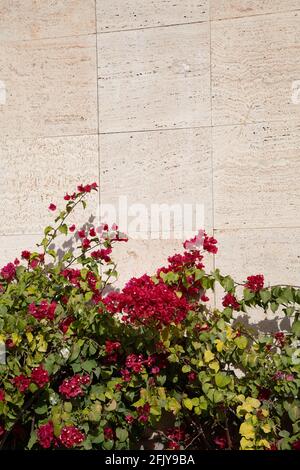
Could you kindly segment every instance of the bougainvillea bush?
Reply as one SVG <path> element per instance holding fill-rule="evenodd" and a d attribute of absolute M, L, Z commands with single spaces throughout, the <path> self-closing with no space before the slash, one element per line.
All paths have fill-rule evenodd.
<path fill-rule="evenodd" d="M 300 290 L 290 286 L 264 286 L 264 276 L 251 273 L 241 286 L 217 270 L 207 274 L 204 254 L 210 256 L 218 251 L 216 240 L 202 231 L 193 239 L 185 242 L 181 253 L 172 256 L 154 275 L 131 279 L 121 291 L 113 290 L 113 283 L 117 276 L 116 267 L 112 257 L 114 245 L 128 240 L 117 228 L 105 225 L 76 227 L 72 222 L 73 210 L 79 205 L 86 206 L 86 195 L 98 190 L 96 183 L 78 187 L 74 194 L 65 194 L 65 210 L 59 210 L 52 202 L 49 207 L 55 217 L 54 224 L 45 228 L 44 237 L 36 252 L 23 251 L 18 258 L 0 269 L 0 339 L 6 350 L 6 359 L 0 366 L 0 447 L 4 449 L 137 449 L 145 446 L 151 436 L 167 449 L 256 449 L 263 450 L 300 449 L 300 360 L 299 347 L 300 325 L 299 317 Z M 270 334 L 259 332 L 242 322 L 253 308 L 280 312 L 288 318 L 291 329 Z M 74 249 L 55 249 L 56 237 L 71 237 L 75 243 Z M 222 291 L 222 305 L 219 309 L 210 307 L 217 284 Z"/>

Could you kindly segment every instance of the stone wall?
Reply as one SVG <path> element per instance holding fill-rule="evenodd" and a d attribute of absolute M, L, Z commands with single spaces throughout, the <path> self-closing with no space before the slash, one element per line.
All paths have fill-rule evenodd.
<path fill-rule="evenodd" d="M 264 272 L 268 282 L 299 283 L 300 247 L 300 97 L 297 93 L 300 77 L 300 0 L 41 0 L 0 0 L 0 208 L 0 263 L 7 262 L 25 248 L 31 249 L 49 220 L 47 209 L 49 201 L 57 202 L 66 189 L 71 190 L 78 182 L 100 181 L 101 191 L 89 210 L 97 215 L 99 203 L 117 202 L 119 196 L 127 196 L 129 203 L 204 203 L 206 229 L 219 240 L 220 252 L 214 261 L 217 266 L 243 280 L 246 275 Z M 162 239 L 132 241 L 118 249 L 118 257 L 123 274 L 120 283 L 131 275 L 151 271 L 181 245 L 166 232 Z"/>

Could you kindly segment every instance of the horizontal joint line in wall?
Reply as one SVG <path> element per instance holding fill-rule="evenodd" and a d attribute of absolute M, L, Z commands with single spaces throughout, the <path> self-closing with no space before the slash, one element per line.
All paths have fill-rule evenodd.
<path fill-rule="evenodd" d="M 286 13 L 291 13 L 300 11 L 300 8 L 295 8 L 297 9 L 293 9 L 274 12 L 270 12 L 260 13 L 248 15 L 235 16 L 223 18 L 210 19 L 211 22 L 217 22 L 229 20 L 244 19 L 256 17 L 266 16 L 279 15 Z"/>
<path fill-rule="evenodd" d="M 300 121 L 295 118 L 289 120 L 285 119 L 275 120 L 267 120 L 251 122 L 243 123 L 218 124 L 198 126 L 177 127 L 167 128 L 159 128 L 139 129 L 129 130 L 131 129 L 120 131 L 111 131 L 101 132 L 100 130 L 100 135 L 121 134 L 139 133 L 152 132 L 162 132 L 166 131 L 187 130 L 196 129 L 211 128 L 215 128 L 238 127 L 244 127 L 258 125 L 263 124 L 267 125 L 272 124 L 276 124 L 284 123 L 288 125 L 294 122 L 296 123 Z"/>
<path fill-rule="evenodd" d="M 135 28 L 121 29 L 112 30 L 104 31 L 99 31 L 98 33 L 99 35 L 103 34 L 116 33 L 145 30 L 152 29 L 165 28 L 179 26 L 191 25 L 196 24 L 209 23 L 209 19 L 205 19 L 207 20 L 202 20 L 187 22 L 177 23 L 167 24 L 152 26 L 143 26 Z"/>
<path fill-rule="evenodd" d="M 97 32 L 95 31 L 93 32 L 89 32 L 76 35 L 77 34 L 62 36 L 43 37 L 35 38 L 16 39 L 12 39 L 8 38 L 9 39 L 2 38 L 1 40 L 3 44 L 14 42 L 12 43 L 25 42 L 33 42 L 47 40 L 55 40 L 82 37 L 92 36 L 96 36 Z"/>

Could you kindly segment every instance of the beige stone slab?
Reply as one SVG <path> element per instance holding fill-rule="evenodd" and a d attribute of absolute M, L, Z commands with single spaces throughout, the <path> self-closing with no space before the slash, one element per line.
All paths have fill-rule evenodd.
<path fill-rule="evenodd" d="M 115 287 L 120 288 L 132 277 L 138 277 L 146 273 L 150 275 L 156 274 L 157 268 L 168 265 L 167 258 L 177 253 L 183 253 L 182 241 L 176 240 L 130 240 L 126 243 L 121 243 L 116 246 L 113 253 L 113 258 L 117 263 L 117 269 L 119 276 L 115 283 Z M 212 256 L 207 256 L 205 259 L 205 264 L 209 272 L 212 268 Z"/>
<path fill-rule="evenodd" d="M 183 0 L 179 1 L 167 0 L 153 0 L 149 1 L 141 0 L 97 0 L 97 26 L 98 32 L 103 32 L 107 31 L 135 29 L 187 23 L 199 21 L 207 21 L 209 17 L 208 13 L 209 9 L 208 0 Z"/>
<path fill-rule="evenodd" d="M 219 251 L 215 258 L 216 267 L 220 269 L 222 274 L 229 274 L 233 276 L 234 280 L 240 283 L 244 283 L 248 275 L 263 274 L 265 278 L 265 285 L 290 284 L 300 286 L 300 229 L 280 229 L 233 230 L 215 230 L 215 236 L 218 241 Z M 234 316 L 240 321 L 254 325 L 263 331 L 270 332 L 278 330 L 278 326 L 284 330 L 289 328 L 289 323 L 280 310 L 274 314 L 270 310 L 266 313 L 261 309 L 257 307 L 248 310 L 248 314 L 238 313 Z M 224 291 L 219 285 L 216 290 L 216 305 L 220 308 Z M 242 293 L 242 288 L 238 288 L 237 292 L 238 298 Z"/>
<path fill-rule="evenodd" d="M 218 241 L 219 251 L 216 257 L 216 266 L 225 274 L 230 274 L 239 282 L 244 282 L 249 275 L 258 274 L 265 274 L 266 285 L 271 284 L 295 284 L 300 285 L 300 228 L 289 229 L 279 228 L 277 229 L 231 230 L 215 230 L 215 236 Z"/>
<path fill-rule="evenodd" d="M 0 267 L 4 266 L 9 262 L 13 262 L 15 258 L 21 259 L 21 253 L 23 250 L 36 251 L 40 251 L 36 245 L 40 242 L 42 238 L 42 234 L 38 235 L 26 235 L 0 236 Z"/>
<path fill-rule="evenodd" d="M 244 126 L 217 127 L 213 129 L 214 194 L 215 228 L 293 227 L 300 226 L 298 219 L 300 208 L 300 189 L 298 183 L 300 179 L 300 122 L 292 121 L 290 122 L 255 124 Z"/>
<path fill-rule="evenodd" d="M 204 126 L 210 124 L 210 87 L 209 52 L 209 28 L 208 23 L 202 23 L 161 28 L 103 34 L 99 35 L 98 57 L 99 63 L 99 108 L 100 132 L 110 132 L 170 128 Z"/>
<path fill-rule="evenodd" d="M 65 36 L 72 36 L 95 33 L 95 1 L 93 0 L 34 0 L 0 0 L 0 40 L 34 39 L 60 37 Z"/>
<path fill-rule="evenodd" d="M 299 0 L 210 0 L 211 19 L 215 20 L 220 19 L 240 17 L 281 12 L 296 10 L 300 10 L 300 5 Z"/>
<path fill-rule="evenodd" d="M 100 162 L 101 202 L 107 204 L 113 204 L 116 210 L 116 214 L 126 211 L 127 204 L 129 215 L 126 230 L 131 228 L 130 233 L 134 230 L 134 221 L 137 215 L 146 212 L 146 222 L 151 231 L 155 233 L 155 217 L 156 205 L 166 205 L 165 212 L 162 207 L 160 213 L 164 221 L 158 229 L 164 232 L 178 230 L 182 227 L 194 231 L 203 227 L 202 214 L 206 228 L 212 227 L 212 184 L 211 151 L 211 133 L 209 128 L 198 129 L 144 132 L 100 135 Z M 167 223 L 167 209 L 174 207 L 178 212 L 178 216 L 170 220 L 170 224 Z M 188 220 L 182 218 L 189 215 L 190 209 L 192 218 L 190 226 Z M 136 213 L 133 205 L 143 205 L 141 209 L 136 206 Z M 123 230 L 125 225 L 125 221 L 119 224 Z M 137 230 L 146 230 L 141 225 Z"/>
<path fill-rule="evenodd" d="M 213 124 L 218 125 L 284 120 L 289 118 L 300 119 L 300 108 L 298 95 L 300 71 L 300 63 L 297 59 L 300 46 L 300 12 L 290 12 L 281 14 L 267 15 L 212 22 L 212 104 Z"/>
<path fill-rule="evenodd" d="M 6 89 L 6 103 L 0 106 L 0 124 L 2 136 L 51 136 L 96 133 L 97 127 L 96 46 L 95 36 L 81 36 L 79 37 L 29 41 L 0 42 L 0 78 Z"/>
<path fill-rule="evenodd" d="M 53 214 L 48 211 L 50 201 L 62 209 L 64 206 L 63 197 L 67 191 L 71 192 L 76 190 L 78 184 L 98 181 L 99 174 L 98 169 L 98 141 L 97 136 L 79 136 L 72 137 L 29 139 L 0 139 L 0 204 L 1 208 L 0 221 L 0 234 L 41 233 L 44 227 L 53 221 Z M 78 223 L 85 220 L 91 214 L 97 215 L 98 201 L 98 195 L 89 196 L 89 206 L 85 213 L 79 209 L 74 220 Z"/>

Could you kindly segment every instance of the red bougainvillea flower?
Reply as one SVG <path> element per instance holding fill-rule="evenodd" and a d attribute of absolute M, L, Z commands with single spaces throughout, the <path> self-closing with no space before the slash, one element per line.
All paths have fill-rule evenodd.
<path fill-rule="evenodd" d="M 278 346 L 281 347 L 283 347 L 285 343 L 286 339 L 285 334 L 282 332 L 278 332 L 274 334 L 274 337 L 276 341 Z"/>
<path fill-rule="evenodd" d="M 96 237 L 96 232 L 95 228 L 91 228 L 89 231 L 89 235 L 92 237 Z"/>
<path fill-rule="evenodd" d="M 77 188 L 80 194 L 81 193 L 87 193 L 91 192 L 92 189 L 97 190 L 98 186 L 98 185 L 95 181 L 94 183 L 85 185 L 80 184 Z"/>
<path fill-rule="evenodd" d="M 55 311 L 57 306 L 57 302 L 52 302 L 49 304 L 47 300 L 42 300 L 39 306 L 33 303 L 28 306 L 28 312 L 37 319 L 40 320 L 44 319 L 53 320 L 55 316 Z"/>
<path fill-rule="evenodd" d="M 272 451 L 276 451 L 278 450 L 277 443 L 275 442 L 271 443 L 270 444 L 270 448 L 266 450 Z"/>
<path fill-rule="evenodd" d="M 15 258 L 14 263 L 15 266 L 18 266 L 20 263 L 19 259 L 17 258 Z"/>
<path fill-rule="evenodd" d="M 80 230 L 76 233 L 78 233 L 78 237 L 82 239 L 85 238 L 86 235 L 85 230 Z"/>
<path fill-rule="evenodd" d="M 4 401 L 5 399 L 5 391 L 2 389 L 0 389 L 0 401 Z"/>
<path fill-rule="evenodd" d="M 192 382 L 196 380 L 197 376 L 198 375 L 194 372 L 190 372 L 188 375 L 188 378 L 189 382 Z"/>
<path fill-rule="evenodd" d="M 120 372 L 124 381 L 125 382 L 129 382 L 131 379 L 131 374 L 129 370 L 125 369 L 121 369 L 121 371 Z"/>
<path fill-rule="evenodd" d="M 105 440 L 113 440 L 114 438 L 114 432 L 112 428 L 110 427 L 105 427 L 104 430 L 104 436 Z"/>
<path fill-rule="evenodd" d="M 202 324 L 196 324 L 194 328 L 195 328 L 196 331 L 202 332 L 209 331 L 210 329 L 209 325 L 205 323 L 204 324 L 200 325 Z"/>
<path fill-rule="evenodd" d="M 132 354 L 128 355 L 125 362 L 128 369 L 130 369 L 134 372 L 136 373 L 140 373 L 142 371 L 143 365 L 146 361 L 144 359 L 142 355 L 139 355 Z"/>
<path fill-rule="evenodd" d="M 180 448 L 180 447 L 179 443 L 174 441 L 170 441 L 169 443 L 168 441 L 167 448 L 170 450 L 179 450 Z"/>
<path fill-rule="evenodd" d="M 49 422 L 45 424 L 40 426 L 37 431 L 37 436 L 39 444 L 44 448 L 50 448 L 52 443 L 54 439 L 54 429 L 52 421 L 49 421 Z"/>
<path fill-rule="evenodd" d="M 15 279 L 16 273 L 16 269 L 14 264 L 13 263 L 9 263 L 1 269 L 0 274 L 2 278 L 9 282 L 10 282 Z"/>
<path fill-rule="evenodd" d="M 185 432 L 181 429 L 179 427 L 175 427 L 168 430 L 167 430 L 166 434 L 169 439 L 177 442 L 186 440 L 185 439 Z"/>
<path fill-rule="evenodd" d="M 35 269 L 37 268 L 39 264 L 39 260 L 37 259 L 33 259 L 29 264 L 30 268 Z"/>
<path fill-rule="evenodd" d="M 116 351 L 121 347 L 121 343 L 117 341 L 112 341 L 108 340 L 106 341 L 105 342 L 105 349 L 107 354 L 111 354 L 111 353 Z"/>
<path fill-rule="evenodd" d="M 110 263 L 111 259 L 109 255 L 111 254 L 112 250 L 111 248 L 106 248 L 108 249 L 102 249 L 94 251 L 91 253 L 91 257 L 95 259 L 96 260 L 102 260 L 108 263 L 109 261 Z"/>
<path fill-rule="evenodd" d="M 126 414 L 125 419 L 128 424 L 132 424 L 135 418 L 131 415 L 127 415 Z"/>
<path fill-rule="evenodd" d="M 205 234 L 205 231 L 203 230 L 199 230 L 198 234 L 196 236 L 189 240 L 186 240 L 183 244 L 184 249 L 189 250 L 197 250 L 202 247 L 203 247 L 203 243 Z"/>
<path fill-rule="evenodd" d="M 189 252 L 187 251 L 182 254 L 176 254 L 170 257 L 168 257 L 169 267 L 168 265 L 167 271 L 178 271 L 182 269 L 183 267 L 194 266 L 198 269 L 202 269 L 204 266 L 201 261 L 202 261 L 203 257 L 200 252 L 201 251 L 196 250 L 195 251 Z"/>
<path fill-rule="evenodd" d="M 269 389 L 262 387 L 259 389 L 258 400 L 262 401 L 269 400 L 272 394 L 272 391 Z"/>
<path fill-rule="evenodd" d="M 60 274 L 66 279 L 73 285 L 79 287 L 80 283 L 81 275 L 81 273 L 79 269 L 64 269 Z"/>
<path fill-rule="evenodd" d="M 227 439 L 224 437 L 218 436 L 214 439 L 214 443 L 221 449 L 225 449 L 227 446 Z"/>
<path fill-rule="evenodd" d="M 22 259 L 29 260 L 29 259 L 31 255 L 30 251 L 26 250 L 25 250 L 23 251 L 22 251 L 21 255 Z"/>
<path fill-rule="evenodd" d="M 11 349 L 15 347 L 15 344 L 13 340 L 11 339 L 7 339 L 5 343 L 5 345 L 7 349 Z"/>
<path fill-rule="evenodd" d="M 83 250 L 86 250 L 90 248 L 91 242 L 88 238 L 84 238 L 82 241 L 82 246 Z"/>
<path fill-rule="evenodd" d="M 217 240 L 213 237 L 209 237 L 209 236 L 205 234 L 203 244 L 203 248 L 204 250 L 213 254 L 216 254 L 218 251 L 218 249 L 216 245 L 217 244 Z"/>
<path fill-rule="evenodd" d="M 5 427 L 4 426 L 0 424 L 0 438 L 4 435 L 5 431 Z"/>
<path fill-rule="evenodd" d="M 209 301 L 209 297 L 208 297 L 204 294 L 203 294 L 200 299 L 201 299 L 201 301 L 205 302 Z"/>
<path fill-rule="evenodd" d="M 39 388 L 43 388 L 49 381 L 49 375 L 47 370 L 45 369 L 44 369 L 43 365 L 39 365 L 39 366 L 33 369 L 31 373 L 31 381 L 36 384 Z"/>
<path fill-rule="evenodd" d="M 178 298 L 175 292 L 170 288 L 162 283 L 155 284 L 148 275 L 144 275 L 140 278 L 132 278 L 126 285 L 121 293 L 112 292 L 103 300 L 109 312 L 114 313 L 123 313 L 123 320 L 135 324 L 151 324 L 155 323 L 159 328 L 163 325 L 168 325 L 173 322 L 177 324 L 184 320 L 190 307 L 185 298 Z"/>
<path fill-rule="evenodd" d="M 64 334 L 67 333 L 68 330 L 70 326 L 75 320 L 76 319 L 72 316 L 69 316 L 60 322 L 59 327 L 59 328 Z"/>
<path fill-rule="evenodd" d="M 85 435 L 77 428 L 74 426 L 69 425 L 71 426 L 66 426 L 63 428 L 59 437 L 60 442 L 67 448 L 71 448 L 82 443 L 85 439 Z"/>
<path fill-rule="evenodd" d="M 93 272 L 89 271 L 86 278 L 88 282 L 89 287 L 93 292 L 97 292 L 97 284 L 98 280 L 96 276 Z"/>
<path fill-rule="evenodd" d="M 69 231 L 73 233 L 75 231 L 76 227 L 74 224 L 69 227 Z"/>
<path fill-rule="evenodd" d="M 12 381 L 12 382 L 19 391 L 19 392 L 23 393 L 28 389 L 30 384 L 30 380 L 29 378 L 22 374 L 20 374 L 20 375 L 13 378 Z"/>
<path fill-rule="evenodd" d="M 235 296 L 230 293 L 227 293 L 224 297 L 222 303 L 223 306 L 226 307 L 230 307 L 234 309 L 235 310 L 239 310 L 240 306 L 240 305 L 235 297 Z"/>
<path fill-rule="evenodd" d="M 55 204 L 51 203 L 48 208 L 50 211 L 55 211 L 57 208 Z"/>
<path fill-rule="evenodd" d="M 300 439 L 296 441 L 292 444 L 292 449 L 295 450 L 300 451 Z"/>
<path fill-rule="evenodd" d="M 146 403 L 146 404 L 137 408 L 138 416 L 139 414 L 138 420 L 142 423 L 144 423 L 148 422 L 151 408 L 149 403 Z"/>
<path fill-rule="evenodd" d="M 247 282 L 245 283 L 245 287 L 249 289 L 249 290 L 253 292 L 257 292 L 264 288 L 264 276 L 260 274 L 258 275 L 247 276 Z"/>
<path fill-rule="evenodd" d="M 84 394 L 84 392 L 82 388 L 83 385 L 87 385 L 90 381 L 90 376 L 88 375 L 84 375 L 82 376 L 78 374 L 77 374 L 72 377 L 68 379 L 65 379 L 59 387 L 59 392 L 65 396 L 67 398 L 74 398 L 76 397 Z"/>

